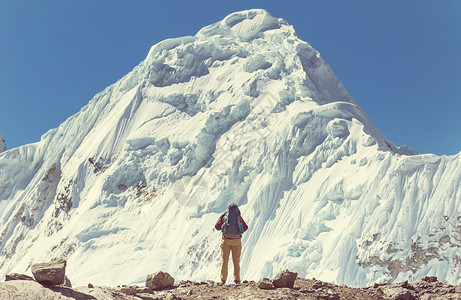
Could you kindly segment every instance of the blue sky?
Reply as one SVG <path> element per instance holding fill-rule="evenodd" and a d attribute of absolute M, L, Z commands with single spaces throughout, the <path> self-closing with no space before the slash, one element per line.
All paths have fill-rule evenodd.
<path fill-rule="evenodd" d="M 40 136 L 80 110 L 97 93 L 123 76 L 145 58 L 150 47 L 163 39 L 194 34 L 202 27 L 220 20 L 231 12 L 252 8 L 265 8 L 275 16 L 283 18 L 293 25 L 299 36 L 319 51 L 349 92 L 387 138 L 396 145 L 406 144 L 421 153 L 454 154 L 461 150 L 461 1 L 454 0 L 434 1 L 417 0 L 413 1 L 363 1 L 318 0 L 290 1 L 164 1 L 133 0 L 127 1 L 85 0 L 73 1 L 51 0 L 44 1 L 2 0 L 0 4 L 0 131 L 10 148 L 41 140 Z"/>

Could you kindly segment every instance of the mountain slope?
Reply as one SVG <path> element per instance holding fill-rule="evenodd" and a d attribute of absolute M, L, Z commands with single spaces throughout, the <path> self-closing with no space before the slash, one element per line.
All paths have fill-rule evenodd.
<path fill-rule="evenodd" d="M 220 263 L 219 245 L 220 234 L 213 229 L 214 224 L 229 202 L 237 202 L 250 229 L 243 239 L 242 278 L 271 277 L 281 269 L 289 268 L 305 276 L 356 286 L 375 282 L 419 279 L 421 275 L 431 274 L 450 282 L 460 282 L 461 215 L 460 156 L 418 155 L 408 147 L 396 148 L 384 137 L 348 93 L 316 50 L 300 39 L 290 25 L 261 9 L 232 13 L 221 21 L 201 29 L 196 35 L 166 40 L 152 47 L 145 60 L 119 81 L 98 94 L 78 113 L 44 135 L 40 142 L 0 153 L 0 275 L 13 271 L 24 272 L 34 262 L 59 257 L 67 259 L 74 284 L 108 284 L 145 281 L 145 275 L 161 269 L 170 273 L 177 279 L 216 279 Z"/>

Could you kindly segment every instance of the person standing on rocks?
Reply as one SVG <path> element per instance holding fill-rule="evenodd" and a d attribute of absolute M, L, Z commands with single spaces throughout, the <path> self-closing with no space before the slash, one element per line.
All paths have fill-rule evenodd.
<path fill-rule="evenodd" d="M 231 251 L 234 269 L 234 281 L 236 284 L 240 283 L 240 259 L 242 247 L 241 240 L 242 234 L 249 228 L 241 216 L 240 211 L 237 205 L 233 203 L 228 205 L 228 210 L 222 214 L 215 225 L 215 229 L 222 231 L 221 250 L 221 258 L 222 262 L 221 271 L 221 284 L 225 284 L 228 274 L 228 264 L 230 253 Z"/>

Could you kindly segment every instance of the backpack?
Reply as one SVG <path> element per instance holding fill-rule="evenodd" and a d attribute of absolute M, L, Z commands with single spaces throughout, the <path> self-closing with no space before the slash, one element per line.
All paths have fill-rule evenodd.
<path fill-rule="evenodd" d="M 235 236 L 237 235 L 241 237 L 242 234 L 244 230 L 243 229 L 243 225 L 240 220 L 241 216 L 239 208 L 235 205 L 236 206 L 230 206 L 224 216 L 224 221 L 221 229 L 224 236 L 228 235 L 229 236 Z"/>

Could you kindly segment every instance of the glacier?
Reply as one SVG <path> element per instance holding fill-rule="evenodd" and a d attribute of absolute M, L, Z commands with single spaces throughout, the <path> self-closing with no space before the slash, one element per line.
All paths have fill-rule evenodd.
<path fill-rule="evenodd" d="M 13 272 L 28 272 L 33 263 L 59 258 L 68 260 L 67 274 L 74 285 L 113 285 L 144 282 L 147 274 L 160 270 L 168 272 L 177 280 L 217 280 L 220 266 L 220 234 L 212 227 L 230 201 L 238 204 L 249 227 L 243 238 L 241 269 L 243 279 L 253 280 L 274 275 L 283 268 L 296 271 L 299 275 L 351 286 L 419 279 L 422 275 L 435 275 L 442 281 L 461 283 L 461 155 L 441 156 L 417 153 L 408 147 L 396 147 L 384 137 L 347 91 L 317 51 L 298 37 L 292 25 L 260 8 L 234 13 L 190 36 L 168 39 L 153 46 L 143 61 L 124 77 L 99 93 L 79 112 L 42 136 L 41 141 L 0 152 L 0 276 Z"/>

